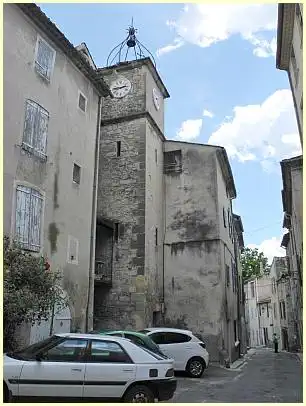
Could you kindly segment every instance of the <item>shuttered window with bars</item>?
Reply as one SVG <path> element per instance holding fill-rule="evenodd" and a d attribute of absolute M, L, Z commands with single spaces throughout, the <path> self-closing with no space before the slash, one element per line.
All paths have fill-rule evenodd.
<path fill-rule="evenodd" d="M 26 100 L 25 116 L 24 129 L 23 136 L 22 147 L 30 152 L 34 153 L 38 155 L 42 158 L 46 158 L 47 137 L 49 117 L 49 113 L 38 104 L 30 100 Z"/>
<path fill-rule="evenodd" d="M 42 214 L 43 196 L 36 190 L 26 186 L 18 185 L 16 189 L 16 205 L 15 228 L 15 239 L 20 244 L 23 249 L 33 251 L 39 252 L 41 247 L 41 230 Z"/>
<path fill-rule="evenodd" d="M 49 81 L 50 79 L 54 63 L 55 57 L 55 52 L 48 44 L 48 43 L 41 38 L 38 38 L 37 43 L 37 48 L 35 62 L 35 68 L 36 70 L 41 76 Z"/>

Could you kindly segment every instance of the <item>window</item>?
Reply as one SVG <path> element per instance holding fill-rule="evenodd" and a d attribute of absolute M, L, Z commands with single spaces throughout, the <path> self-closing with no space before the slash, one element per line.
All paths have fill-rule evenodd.
<path fill-rule="evenodd" d="M 157 344 L 166 344 L 183 343 L 191 341 L 191 337 L 185 334 L 180 333 L 164 332 L 157 332 L 159 333 L 154 333 L 149 337 Z"/>
<path fill-rule="evenodd" d="M 119 236 L 119 223 L 115 223 L 114 226 L 114 239 L 117 243 Z"/>
<path fill-rule="evenodd" d="M 44 361 L 72 362 L 83 362 L 85 355 L 88 341 L 84 339 L 67 339 L 47 350 L 42 352 L 41 357 Z"/>
<path fill-rule="evenodd" d="M 251 295 L 253 299 L 255 296 L 255 283 L 253 282 L 252 281 L 250 285 L 251 287 Z"/>
<path fill-rule="evenodd" d="M 157 149 L 155 149 L 155 161 L 157 164 Z"/>
<path fill-rule="evenodd" d="M 303 117 L 303 94 L 301 97 L 300 103 L 300 107 L 302 114 Z"/>
<path fill-rule="evenodd" d="M 81 172 L 81 167 L 79 165 L 75 164 L 74 163 L 73 170 L 73 182 L 77 184 L 80 184 Z"/>
<path fill-rule="evenodd" d="M 118 343 L 105 341 L 92 341 L 90 354 L 89 361 L 94 362 L 106 362 L 117 363 L 115 362 L 122 363 L 132 363 L 130 358 L 121 347 Z"/>
<path fill-rule="evenodd" d="M 223 222 L 225 229 L 227 227 L 226 218 L 226 212 L 224 207 L 223 210 Z"/>
<path fill-rule="evenodd" d="M 295 84 L 296 88 L 298 86 L 299 76 L 299 70 L 298 68 L 296 59 L 293 45 L 292 44 L 291 51 L 291 61 L 293 69 L 293 71 L 295 79 Z"/>
<path fill-rule="evenodd" d="M 158 246 L 158 228 L 155 228 L 155 246 Z"/>
<path fill-rule="evenodd" d="M 49 113 L 39 105 L 31 100 L 26 100 L 24 128 L 23 135 L 22 147 L 30 152 L 37 153 L 40 157 L 45 157 L 46 153 L 47 135 L 48 129 Z"/>
<path fill-rule="evenodd" d="M 269 317 L 269 305 L 267 302 L 266 307 L 267 313 L 267 317 Z"/>
<path fill-rule="evenodd" d="M 174 150 L 176 151 L 172 151 L 164 152 L 164 172 L 165 174 L 170 173 L 181 173 L 182 171 L 182 154 L 181 150 Z"/>
<path fill-rule="evenodd" d="M 80 109 L 84 112 L 86 112 L 87 100 L 85 96 L 80 92 L 79 93 L 79 98 L 78 105 Z"/>
<path fill-rule="evenodd" d="M 42 38 L 38 37 L 37 42 L 36 48 L 35 67 L 36 71 L 43 77 L 49 81 L 51 76 L 55 59 L 55 52 Z"/>
<path fill-rule="evenodd" d="M 15 226 L 15 237 L 23 249 L 39 252 L 41 247 L 41 230 L 43 197 L 38 191 L 29 187 L 18 185 L 16 189 L 16 203 Z"/>
<path fill-rule="evenodd" d="M 228 265 L 226 265 L 226 286 L 229 287 L 230 285 L 230 269 Z"/>
<path fill-rule="evenodd" d="M 116 149 L 116 154 L 118 158 L 121 154 L 121 141 L 117 141 L 116 146 L 117 144 Z"/>
<path fill-rule="evenodd" d="M 68 235 L 68 241 L 67 258 L 67 262 L 73 264 L 77 265 L 78 263 L 79 242 L 77 238 L 75 238 L 70 235 Z"/>
<path fill-rule="evenodd" d="M 282 319 L 283 318 L 282 309 L 282 302 L 279 302 L 280 317 Z"/>
<path fill-rule="evenodd" d="M 285 302 L 283 301 L 281 302 L 280 303 L 280 304 L 282 308 L 282 318 L 285 319 L 286 319 L 286 309 Z"/>

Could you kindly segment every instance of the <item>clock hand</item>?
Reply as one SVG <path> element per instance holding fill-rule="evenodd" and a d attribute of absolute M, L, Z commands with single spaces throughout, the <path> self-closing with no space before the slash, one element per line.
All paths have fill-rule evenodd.
<path fill-rule="evenodd" d="M 114 90 L 117 90 L 128 87 L 126 85 L 124 86 L 118 87 L 114 87 Z"/>

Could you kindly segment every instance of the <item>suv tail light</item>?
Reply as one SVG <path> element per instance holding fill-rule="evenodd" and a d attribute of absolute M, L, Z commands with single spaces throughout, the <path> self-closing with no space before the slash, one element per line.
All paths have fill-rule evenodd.
<path fill-rule="evenodd" d="M 168 377 L 173 377 L 174 375 L 174 369 L 172 368 L 167 371 L 165 376 Z"/>
<path fill-rule="evenodd" d="M 206 347 L 205 343 L 199 343 L 200 346 L 204 349 L 206 349 Z"/>

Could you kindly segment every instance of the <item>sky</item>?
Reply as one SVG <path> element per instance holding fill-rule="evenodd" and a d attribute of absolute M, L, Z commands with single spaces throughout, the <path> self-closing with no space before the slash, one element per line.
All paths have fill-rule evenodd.
<path fill-rule="evenodd" d="M 157 69 L 170 94 L 165 107 L 165 137 L 171 139 L 224 146 L 228 154 L 237 191 L 237 198 L 233 203 L 234 212 L 240 215 L 243 220 L 245 245 L 260 248 L 271 262 L 273 256 L 284 256 L 286 251 L 279 247 L 284 231 L 282 227 L 283 216 L 281 196 L 282 183 L 280 167 L 280 160 L 301 154 L 299 138 L 292 97 L 286 72 L 277 70 L 275 58 L 276 48 L 277 4 L 238 4 L 234 5 L 166 3 L 159 4 L 131 3 L 118 4 L 112 3 L 56 4 L 44 3 L 39 6 L 75 46 L 82 42 L 86 43 L 97 66 L 104 67 L 110 51 L 125 38 L 132 18 L 137 29 L 137 38 L 148 48 L 155 58 Z"/>

